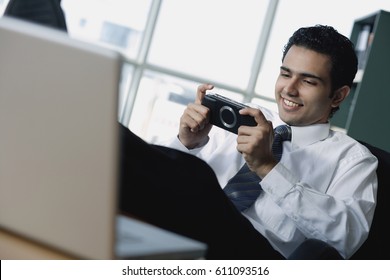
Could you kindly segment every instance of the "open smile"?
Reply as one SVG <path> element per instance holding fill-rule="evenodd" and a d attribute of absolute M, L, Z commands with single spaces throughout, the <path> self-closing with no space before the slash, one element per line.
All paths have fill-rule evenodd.
<path fill-rule="evenodd" d="M 303 106 L 303 105 L 296 103 L 292 101 L 288 100 L 284 98 L 283 99 L 283 103 L 288 107 L 294 108 L 295 107 Z"/>

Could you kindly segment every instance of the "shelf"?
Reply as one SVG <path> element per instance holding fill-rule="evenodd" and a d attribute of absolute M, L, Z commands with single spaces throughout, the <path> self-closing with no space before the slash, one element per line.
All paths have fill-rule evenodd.
<path fill-rule="evenodd" d="M 364 60 L 357 73 L 354 82 L 349 98 L 348 103 L 344 102 L 340 111 L 342 117 L 348 117 L 332 125 L 344 128 L 349 136 L 390 152 L 390 131 L 387 127 L 390 120 L 388 105 L 390 101 L 390 95 L 388 89 L 389 76 L 388 73 L 388 66 L 390 63 L 390 37 L 388 34 L 390 27 L 390 13 L 386 11 L 380 10 L 368 16 L 355 21 L 353 27 L 351 37 L 351 41 L 355 43 L 361 38 L 366 41 L 367 47 L 364 53 L 361 53 Z M 364 41 L 361 46 L 361 51 L 364 48 Z M 337 111 L 335 118 L 339 113 Z"/>

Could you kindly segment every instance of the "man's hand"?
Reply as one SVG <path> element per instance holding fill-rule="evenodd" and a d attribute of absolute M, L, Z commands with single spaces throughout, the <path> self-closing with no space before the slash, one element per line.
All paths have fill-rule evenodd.
<path fill-rule="evenodd" d="M 277 163 L 273 155 L 272 148 L 274 134 L 272 122 L 268 121 L 259 109 L 251 108 L 245 108 L 240 110 L 240 114 L 253 116 L 258 125 L 253 127 L 249 126 L 241 126 L 238 131 L 237 146 L 237 150 L 242 153 L 249 167 L 252 171 L 256 172 L 259 177 L 262 178 L 268 174 Z"/>
<path fill-rule="evenodd" d="M 209 109 L 201 104 L 201 102 L 207 91 L 213 89 L 215 86 L 208 84 L 203 84 L 198 86 L 196 98 L 194 103 L 188 104 L 183 114 L 180 119 L 179 136 L 179 140 L 189 149 L 194 148 L 201 143 L 206 139 L 212 127 L 212 126 L 209 122 Z"/>

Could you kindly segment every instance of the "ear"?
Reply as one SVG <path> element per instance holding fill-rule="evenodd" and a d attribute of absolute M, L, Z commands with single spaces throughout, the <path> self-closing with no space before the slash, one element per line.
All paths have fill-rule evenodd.
<path fill-rule="evenodd" d="M 339 106 L 349 94 L 350 92 L 350 87 L 348 86 L 344 86 L 336 90 L 332 99 L 332 107 L 335 108 Z"/>

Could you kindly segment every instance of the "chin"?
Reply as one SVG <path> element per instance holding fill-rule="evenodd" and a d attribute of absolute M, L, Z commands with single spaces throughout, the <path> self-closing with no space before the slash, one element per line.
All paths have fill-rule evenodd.
<path fill-rule="evenodd" d="M 280 114 L 280 117 L 283 122 L 291 126 L 300 126 L 300 120 L 298 120 L 294 117 L 288 116 L 285 115 L 287 114 Z"/>

